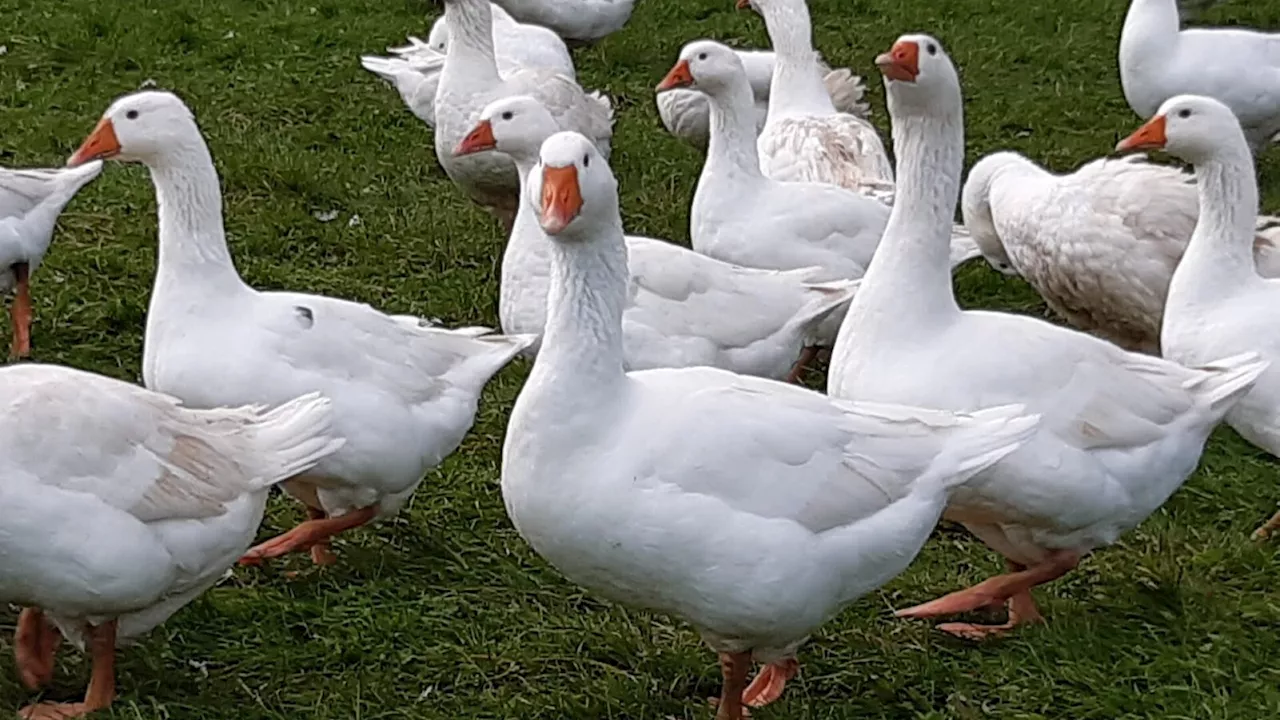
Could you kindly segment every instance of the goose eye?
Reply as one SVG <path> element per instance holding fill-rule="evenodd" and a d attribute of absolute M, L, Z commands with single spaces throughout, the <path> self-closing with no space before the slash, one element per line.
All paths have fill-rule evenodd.
<path fill-rule="evenodd" d="M 583 163 L 584 168 L 589 166 L 589 156 L 584 154 Z"/>
<path fill-rule="evenodd" d="M 139 114 L 137 110 L 130 110 L 126 112 L 126 118 L 132 120 L 137 118 Z"/>
<path fill-rule="evenodd" d="M 1178 117 L 1185 119 L 1190 117 L 1192 113 L 1190 109 L 1186 109 L 1184 108 L 1178 112 Z"/>
<path fill-rule="evenodd" d="M 933 56 L 937 54 L 937 46 L 932 43 L 928 43 L 926 47 L 926 51 L 927 51 L 929 55 Z"/>
<path fill-rule="evenodd" d="M 513 118 L 513 114 L 510 110 L 502 113 L 501 118 L 504 120 L 510 120 Z"/>
<path fill-rule="evenodd" d="M 705 61 L 708 57 L 707 53 L 703 52 L 698 54 L 697 59 L 700 60 Z"/>

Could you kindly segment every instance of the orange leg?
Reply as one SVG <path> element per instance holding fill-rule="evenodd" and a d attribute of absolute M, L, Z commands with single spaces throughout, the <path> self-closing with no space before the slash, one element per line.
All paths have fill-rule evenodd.
<path fill-rule="evenodd" d="M 1270 519 L 1251 534 L 1254 540 L 1264 540 L 1270 537 L 1274 531 L 1280 527 L 1280 511 L 1277 511 Z"/>
<path fill-rule="evenodd" d="M 16 294 L 10 309 L 12 329 L 12 339 L 10 359 L 25 358 L 30 354 L 30 327 L 32 319 L 32 309 L 29 288 L 29 265 L 25 263 L 16 263 L 11 267 L 16 279 Z"/>
<path fill-rule="evenodd" d="M 897 612 L 896 617 L 915 618 L 927 618 L 957 614 L 1001 604 L 1009 604 L 1010 622 L 999 626 L 987 626 L 964 623 L 948 623 L 939 629 L 969 638 L 998 634 L 1018 625 L 1041 621 L 1041 616 L 1030 594 L 1031 588 L 1058 578 L 1078 565 L 1079 554 L 1069 551 L 1056 551 L 1043 563 L 991 578 L 965 590 L 955 592 L 933 601 Z"/>
<path fill-rule="evenodd" d="M 312 519 L 305 521 L 290 531 L 250 549 L 238 562 L 242 565 L 257 565 L 267 559 L 276 557 L 292 552 L 311 548 L 318 543 L 344 531 L 366 524 L 376 517 L 377 511 L 375 505 L 353 511 L 339 517 L 327 517 L 323 519 Z"/>
<path fill-rule="evenodd" d="M 330 566 L 336 564 L 337 558 L 331 548 L 330 539 L 326 537 L 318 540 L 309 548 L 313 564 L 321 566 Z M 308 506 L 307 511 L 310 520 L 323 520 L 329 517 L 324 510 Z"/>
<path fill-rule="evenodd" d="M 743 653 L 721 653 L 719 657 L 723 678 L 722 694 L 719 700 L 715 720 L 742 720 L 749 715 L 743 705 L 743 695 L 747 684 L 746 677 L 752 665 L 752 658 L 749 652 Z"/>
<path fill-rule="evenodd" d="M 107 707 L 113 702 L 115 695 L 115 682 L 114 667 L 116 636 L 116 620 L 89 629 L 92 661 L 92 674 L 84 701 L 80 703 L 42 703 L 26 707 L 19 711 L 19 717 L 25 720 L 64 720 L 68 718 L 77 718 Z"/>
<path fill-rule="evenodd" d="M 783 693 L 787 681 L 795 677 L 799 670 L 799 661 L 791 657 L 765 666 L 747 688 L 743 696 L 743 703 L 750 707 L 756 708 L 765 706 L 779 699 Z"/>
<path fill-rule="evenodd" d="M 20 614 L 15 634 L 14 649 L 16 662 L 22 683 L 30 690 L 37 690 L 51 683 L 54 674 L 56 649 L 63 638 L 56 628 L 46 621 L 41 610 L 34 608 L 24 608 Z"/>
<path fill-rule="evenodd" d="M 815 346 L 805 346 L 802 351 L 787 377 L 786 382 L 795 384 L 799 383 L 804 370 L 815 360 L 818 354 L 818 348 Z"/>

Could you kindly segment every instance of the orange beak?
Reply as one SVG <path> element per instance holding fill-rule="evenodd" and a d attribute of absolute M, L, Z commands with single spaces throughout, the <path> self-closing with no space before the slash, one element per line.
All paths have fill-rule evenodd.
<path fill-rule="evenodd" d="M 919 74 L 919 47 L 917 43 L 910 41 L 899 41 L 894 44 L 890 51 L 877 56 L 875 63 L 884 77 L 892 80 L 906 82 L 914 82 Z"/>
<path fill-rule="evenodd" d="M 736 9 L 740 10 L 749 9 L 751 8 L 751 4 L 750 0 L 736 0 Z"/>
<path fill-rule="evenodd" d="M 491 123 L 487 120 L 481 120 L 460 142 L 454 152 L 454 156 L 462 156 L 494 149 L 496 144 Z"/>
<path fill-rule="evenodd" d="M 695 82 L 688 63 L 686 60 L 680 60 L 668 73 L 655 89 L 658 93 L 669 89 L 694 86 Z"/>
<path fill-rule="evenodd" d="M 1167 142 L 1166 131 L 1166 118 L 1162 115 L 1157 115 L 1149 120 L 1130 135 L 1116 144 L 1116 152 L 1122 152 L 1147 149 L 1159 149 L 1164 148 Z"/>
<path fill-rule="evenodd" d="M 111 120 L 104 117 L 99 122 L 91 133 L 84 141 L 79 148 L 67 161 L 67 167 L 77 167 L 93 160 L 110 158 L 121 153 L 121 147 L 114 130 Z"/>
<path fill-rule="evenodd" d="M 583 204 L 578 181 L 577 168 L 571 165 L 566 167 L 544 167 L 543 172 L 542 202 L 540 224 L 544 231 L 550 235 L 556 235 L 565 229 L 580 213 Z"/>

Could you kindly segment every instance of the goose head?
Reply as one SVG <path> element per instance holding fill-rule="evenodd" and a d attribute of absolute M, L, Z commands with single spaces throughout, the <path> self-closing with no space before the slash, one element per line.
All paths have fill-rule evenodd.
<path fill-rule="evenodd" d="M 907 34 L 899 37 L 890 50 L 876 57 L 875 63 L 883 76 L 891 112 L 906 115 L 928 114 L 943 103 L 949 106 L 957 106 L 961 103 L 959 78 L 954 65 L 940 42 L 928 34 Z"/>
<path fill-rule="evenodd" d="M 1116 150 L 1122 152 L 1161 149 L 1193 164 L 1199 164 L 1211 159 L 1232 143 L 1246 144 L 1243 132 L 1237 118 L 1227 106 L 1212 98 L 1190 95 L 1179 95 L 1166 100 L 1153 117 L 1117 145 Z"/>
<path fill-rule="evenodd" d="M 531 202 L 537 210 L 539 223 L 545 233 L 558 243 L 590 240 L 601 226 L 619 223 L 617 183 L 607 163 L 592 142 L 578 132 L 566 131 L 551 135 L 541 146 L 538 163 L 531 175 L 526 202 Z"/>
<path fill-rule="evenodd" d="M 679 59 L 656 89 L 659 92 L 676 88 L 690 88 L 700 90 L 710 95 L 718 95 L 736 83 L 747 84 L 745 67 L 736 52 L 726 46 L 712 40 L 698 40 L 685 45 L 680 54 Z"/>
<path fill-rule="evenodd" d="M 491 103 L 483 109 L 475 126 L 460 142 L 455 151 L 455 155 L 461 156 L 489 150 L 496 150 L 519 160 L 537 161 L 544 141 L 559 130 L 559 126 L 545 106 L 533 97 L 520 95 L 501 99 Z"/>
<path fill-rule="evenodd" d="M 114 158 L 123 161 L 139 162 L 155 166 L 176 148 L 201 146 L 203 142 L 191 111 L 175 94 L 163 91 L 143 91 L 119 97 L 106 111 L 95 128 L 66 163 L 69 167 L 77 167 L 93 160 Z"/>

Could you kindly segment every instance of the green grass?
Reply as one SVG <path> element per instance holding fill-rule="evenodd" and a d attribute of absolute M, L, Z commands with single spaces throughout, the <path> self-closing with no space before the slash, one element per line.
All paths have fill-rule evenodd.
<path fill-rule="evenodd" d="M 256 286 L 328 293 L 461 324 L 496 324 L 497 270 L 502 244 L 494 223 L 462 198 L 436 166 L 428 129 L 406 111 L 393 91 L 359 67 L 357 56 L 424 32 L 439 6 L 367 0 L 137 0 L 132 2 L 1 0 L 0 165 L 58 165 L 72 152 L 113 98 L 149 80 L 180 93 L 195 110 L 222 175 L 231 247 L 243 276 Z M 399 519 L 339 541 L 340 566 L 316 572 L 300 557 L 237 573 L 136 647 L 120 652 L 118 718 L 710 718 L 705 698 L 719 690 L 715 659 L 682 623 L 602 603 L 569 584 L 530 552 L 505 517 L 497 483 L 503 423 L 528 367 L 518 363 L 492 382 L 469 440 L 429 478 Z M 959 531 L 943 528 L 908 572 L 822 628 L 803 652 L 804 672 L 782 701 L 757 718 L 1260 719 L 1280 712 L 1280 601 L 1276 547 L 1251 543 L 1246 535 L 1280 500 L 1275 463 L 1225 430 L 1214 438 L 1201 471 L 1152 519 L 1039 594 L 1051 623 L 981 647 L 948 639 L 921 623 L 894 621 L 889 611 L 977 581 L 1000 567 L 993 554 Z M 1035 3 L 1018 0 L 812 0 L 818 44 L 829 60 L 871 76 L 878 125 L 886 126 L 881 86 L 869 61 L 903 32 L 926 30 L 941 38 L 962 70 L 968 100 L 969 160 L 1008 147 L 1062 170 L 1104 153 L 1138 124 L 1121 97 L 1114 56 L 1125 0 Z M 34 358 L 138 380 L 143 322 L 156 257 L 153 187 L 142 169 L 113 165 L 71 205 L 45 266 L 35 276 Z M 626 30 L 575 56 L 582 81 L 613 96 L 620 112 L 613 155 L 629 229 L 682 242 L 701 157 L 660 129 L 650 94 L 685 41 L 708 36 L 752 47 L 767 43 L 759 17 L 732 11 L 732 0 L 643 0 Z M 962 270 L 958 283 L 966 305 L 1045 313 L 1027 286 L 975 265 Z M 1280 28 L 1280 4 L 1236 2 L 1207 13 L 1201 20 Z M 15 709 L 31 699 L 15 681 L 7 642 L 15 614 L 0 611 L 0 708 Z M 77 652 L 64 652 L 50 699 L 79 698 L 88 666 Z M 1263 161 L 1264 207 L 1280 208 L 1280 152 Z M 295 505 L 276 498 L 261 534 L 275 534 L 301 518 Z M 339 218 L 322 224 L 312 214 L 334 210 Z"/>

